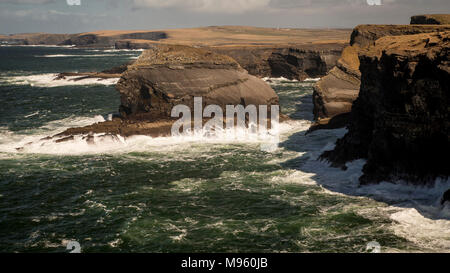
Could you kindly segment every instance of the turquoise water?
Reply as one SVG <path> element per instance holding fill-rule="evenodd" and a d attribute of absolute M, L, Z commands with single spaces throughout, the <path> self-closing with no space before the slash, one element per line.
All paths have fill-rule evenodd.
<path fill-rule="evenodd" d="M 32 141 L 37 143 L 43 137 L 57 133 L 68 127 L 85 125 L 104 120 L 111 113 L 117 112 L 120 97 L 112 84 L 93 82 L 75 86 L 67 82 L 46 81 L 50 74 L 65 71 L 98 71 L 127 62 L 141 53 L 130 51 L 93 51 L 69 48 L 25 47 L 0 47 L 0 178 L 0 252 L 64 252 L 68 241 L 79 241 L 83 252 L 364 252 L 368 242 L 378 241 L 384 251 L 449 251 L 450 229 L 448 209 L 436 206 L 440 189 L 448 185 L 448 180 L 433 189 L 399 187 L 388 184 L 359 188 L 357 182 L 364 161 L 351 163 L 347 171 L 336 170 L 316 160 L 322 151 L 332 148 L 336 139 L 344 134 L 345 130 L 327 130 L 304 135 L 312 119 L 312 82 L 295 82 L 275 79 L 271 84 L 279 95 L 282 110 L 294 120 L 284 125 L 280 148 L 273 153 L 262 152 L 257 142 L 233 142 L 218 140 L 207 143 L 167 138 L 155 139 L 141 137 L 98 143 L 91 148 L 77 141 L 62 144 L 42 143 L 21 151 L 14 149 Z"/>

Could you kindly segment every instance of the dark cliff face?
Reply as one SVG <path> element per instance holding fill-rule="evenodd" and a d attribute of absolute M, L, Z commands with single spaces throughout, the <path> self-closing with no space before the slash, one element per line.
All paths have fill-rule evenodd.
<path fill-rule="evenodd" d="M 361 90 L 358 98 L 353 105 L 348 133 L 338 141 L 335 150 L 324 153 L 322 157 L 332 162 L 334 166 L 343 166 L 346 162 L 361 158 L 367 158 L 367 164 L 363 167 L 364 175 L 359 179 L 362 184 L 373 183 L 388 180 L 404 179 L 417 184 L 429 183 L 436 177 L 448 177 L 450 170 L 446 159 L 450 151 L 449 141 L 450 135 L 449 111 L 450 63 L 450 32 L 436 33 L 382 38 L 360 54 L 361 70 Z"/>
<path fill-rule="evenodd" d="M 360 76 L 358 54 L 370 46 L 374 45 L 377 40 L 386 36 L 393 36 L 410 35 L 440 31 L 450 31 L 450 25 L 445 26 L 431 25 L 426 26 L 422 25 L 360 25 L 355 28 L 351 35 L 350 46 L 344 49 L 341 57 L 334 68 L 316 84 L 313 97 L 314 111 L 316 122 L 312 129 L 344 127 L 347 124 L 346 119 L 348 119 L 352 106 L 359 93 L 361 81 Z"/>
<path fill-rule="evenodd" d="M 4 36 L 0 37 L 0 41 L 10 44 L 19 45 L 54 45 L 61 44 L 72 36 L 69 34 L 55 34 L 37 33 L 32 34 L 24 34 Z"/>
<path fill-rule="evenodd" d="M 426 15 L 421 15 L 413 16 L 411 19 L 411 24 L 418 24 L 422 25 L 426 24 L 441 25 L 450 24 L 450 15 L 448 14 L 430 14 Z"/>
<path fill-rule="evenodd" d="M 239 64 L 251 74 L 260 77 L 284 77 L 291 80 L 304 80 L 307 78 L 315 78 L 324 76 L 336 63 L 344 47 L 342 44 L 324 44 L 312 47 L 308 45 L 303 46 L 266 48 L 244 46 L 246 47 L 218 48 L 210 48 L 215 52 L 229 56 L 236 60 Z"/>
<path fill-rule="evenodd" d="M 70 39 L 65 40 L 60 44 L 71 45 L 75 45 L 79 47 L 109 47 L 114 46 L 118 49 L 129 49 L 144 48 L 148 48 L 147 43 L 152 41 L 156 41 L 167 38 L 167 34 L 163 32 L 141 32 L 121 34 L 106 36 L 95 34 L 90 33 L 84 34 L 77 34 L 71 35 Z M 143 47 L 135 46 L 139 45 Z"/>
<path fill-rule="evenodd" d="M 91 34 L 87 34 L 85 35 L 76 35 L 69 39 L 63 42 L 62 44 L 69 45 L 74 45 L 83 47 L 86 46 L 107 46 L 111 43 L 109 38 L 104 38 L 97 35 Z"/>
<path fill-rule="evenodd" d="M 115 46 L 117 41 L 117 48 L 141 48 L 135 45 L 140 45 L 145 47 L 152 41 L 157 41 L 168 38 L 168 36 L 165 32 L 157 31 L 152 31 L 150 32 L 133 32 L 121 34 L 119 33 L 121 32 L 102 35 L 104 34 L 92 33 L 68 34 L 51 34 L 43 33 L 21 34 L 6 36 L 0 36 L 0 40 L 11 44 L 28 45 L 74 45 L 80 47 L 108 47 Z M 125 39 L 130 43 L 122 43 Z"/>

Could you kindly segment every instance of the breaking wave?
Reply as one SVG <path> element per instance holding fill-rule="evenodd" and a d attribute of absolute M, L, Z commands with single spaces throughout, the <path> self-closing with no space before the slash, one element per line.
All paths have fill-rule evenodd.
<path fill-rule="evenodd" d="M 34 57 L 38 57 L 53 58 L 75 57 L 81 58 L 90 57 L 108 57 L 115 56 L 117 55 L 109 54 L 87 54 L 83 55 L 69 54 L 52 54 L 50 55 L 39 55 Z"/>
<path fill-rule="evenodd" d="M 273 139 L 270 135 L 250 134 L 245 130 L 237 130 L 232 133 L 225 132 L 216 136 L 210 137 L 195 133 L 191 136 L 174 136 L 153 138 L 153 137 L 140 135 L 128 137 L 124 137 L 117 135 L 93 134 L 94 140 L 88 143 L 85 136 L 81 135 L 75 136 L 69 140 L 57 143 L 54 139 L 46 139 L 47 137 L 56 135 L 69 128 L 86 126 L 96 123 L 105 121 L 104 116 L 97 116 L 93 118 L 81 117 L 73 117 L 51 122 L 37 129 L 29 130 L 21 132 L 12 132 L 5 128 L 0 131 L 0 152 L 9 153 L 45 154 L 68 155 L 139 152 L 184 149 L 187 145 L 206 144 L 271 144 Z M 299 126 L 307 127 L 311 123 L 303 121 L 293 121 L 280 124 L 280 128 L 281 134 L 286 134 L 294 130 Z"/>
<path fill-rule="evenodd" d="M 59 74 L 51 73 L 46 74 L 32 75 L 25 76 L 3 77 L 0 78 L 0 84 L 15 85 L 28 85 L 34 87 L 58 87 L 63 86 L 86 85 L 114 85 L 118 82 L 118 78 L 103 79 L 97 78 L 88 78 L 79 80 L 75 80 L 80 77 L 74 76 L 68 76 L 63 79 L 56 79 Z"/>

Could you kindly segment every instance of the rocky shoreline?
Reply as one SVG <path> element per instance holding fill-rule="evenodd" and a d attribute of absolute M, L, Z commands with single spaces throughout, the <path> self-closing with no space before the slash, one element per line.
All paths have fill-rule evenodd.
<path fill-rule="evenodd" d="M 335 128 L 345 127 L 348 121 L 349 114 L 352 108 L 353 103 L 357 98 L 360 91 L 361 83 L 360 61 L 358 55 L 372 45 L 379 39 L 386 36 L 398 36 L 425 33 L 449 31 L 450 25 L 360 25 L 355 28 L 352 33 L 349 46 L 343 50 L 342 54 L 335 67 L 331 69 L 329 73 L 316 84 L 313 97 L 314 105 L 314 114 L 316 122 L 311 130 L 326 128 L 330 129 Z"/>
<path fill-rule="evenodd" d="M 329 161 L 333 167 L 347 169 L 346 163 L 359 159 L 367 159 L 363 169 L 363 174 L 359 179 L 360 185 L 375 184 L 389 181 L 396 184 L 400 181 L 419 186 L 433 186 L 437 180 L 448 180 L 450 172 L 446 158 L 450 152 L 449 94 L 450 80 L 450 25 L 445 25 L 450 19 L 450 15 L 428 16 L 413 16 L 410 23 L 439 23 L 439 25 L 385 26 L 359 26 L 353 31 L 350 46 L 344 50 L 337 66 L 331 70 L 329 74 L 316 84 L 314 96 L 314 113 L 317 121 L 310 130 L 337 128 L 346 126 L 349 132 L 342 138 L 338 140 L 334 149 L 323 153 L 319 159 Z M 450 201 L 450 190 L 446 190 L 440 201 L 441 206 Z"/>
<path fill-rule="evenodd" d="M 380 38 L 375 44 L 360 52 L 361 90 L 353 106 L 350 118 L 349 131 L 342 139 L 338 140 L 336 148 L 323 154 L 322 158 L 330 161 L 335 167 L 345 167 L 345 163 L 356 159 L 365 158 L 367 162 L 363 170 L 364 174 L 360 179 L 361 184 L 377 183 L 383 181 L 405 180 L 412 183 L 421 185 L 431 183 L 437 178 L 448 178 L 450 173 L 446 157 L 450 151 L 449 139 L 450 133 L 448 104 L 449 106 L 450 66 L 450 32 L 431 33 Z"/>
<path fill-rule="evenodd" d="M 449 153 L 448 95 L 450 66 L 449 55 L 450 25 L 362 25 L 356 27 L 352 32 L 349 46 L 333 42 L 290 45 L 205 45 L 200 46 L 144 42 L 147 48 L 137 61 L 100 73 L 88 73 L 80 74 L 62 73 L 58 77 L 121 77 L 116 87 L 121 96 L 120 114 L 111 120 L 80 128 L 72 128 L 47 139 L 59 142 L 67 141 L 80 134 L 89 143 L 93 143 L 93 135 L 104 137 L 146 135 L 154 137 L 168 136 L 175 119 L 171 117 L 171 110 L 175 105 L 184 104 L 193 110 L 193 97 L 204 97 L 203 105 L 215 104 L 224 109 L 226 105 L 278 105 L 278 97 L 271 87 L 264 82 L 260 77 L 282 77 L 299 80 L 324 76 L 317 84 L 313 97 L 316 123 L 310 130 L 338 128 L 348 126 L 349 132 L 338 141 L 335 149 L 324 153 L 321 158 L 330 161 L 333 166 L 344 168 L 347 162 L 358 159 L 367 159 L 361 184 L 375 183 L 402 179 L 420 185 L 427 185 L 439 177 L 446 178 L 449 174 L 446 161 L 440 160 Z"/>

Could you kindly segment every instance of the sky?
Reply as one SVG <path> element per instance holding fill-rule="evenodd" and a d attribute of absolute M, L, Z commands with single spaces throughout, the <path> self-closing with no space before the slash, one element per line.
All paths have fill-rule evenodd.
<path fill-rule="evenodd" d="M 178 28 L 225 25 L 242 25 L 266 27 L 305 28 L 352 28 L 359 24 L 409 24 L 411 15 L 437 13 L 450 13 L 450 0 L 0 0 L 0 34 L 39 32 L 58 33 L 77 33 L 90 31 L 111 29 L 118 30 L 140 30 Z M 373 5 L 380 1 L 382 5 Z"/>

